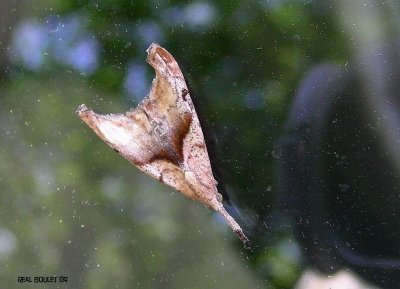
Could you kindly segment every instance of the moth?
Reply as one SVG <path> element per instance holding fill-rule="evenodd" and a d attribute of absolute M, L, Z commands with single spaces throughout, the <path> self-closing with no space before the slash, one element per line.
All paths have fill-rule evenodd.
<path fill-rule="evenodd" d="M 147 50 L 147 62 L 154 68 L 156 75 L 153 81 L 149 94 L 138 106 L 123 114 L 99 114 L 88 108 L 83 103 L 76 111 L 78 115 L 100 138 L 123 157 L 129 161 L 143 172 L 189 197 L 204 204 L 220 213 L 232 229 L 246 245 L 248 239 L 239 225 L 224 208 L 221 195 L 217 189 L 217 183 L 213 175 L 209 157 L 201 126 L 186 83 L 178 63 L 170 53 L 158 44 L 153 43 Z"/>

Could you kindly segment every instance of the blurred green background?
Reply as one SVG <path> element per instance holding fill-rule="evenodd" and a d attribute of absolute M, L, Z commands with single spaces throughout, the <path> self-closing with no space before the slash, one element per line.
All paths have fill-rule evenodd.
<path fill-rule="evenodd" d="M 93 1 L 53 0 L 19 1 L 1 1 L 0 66 L 0 288 L 23 288 L 16 283 L 17 276 L 68 276 L 68 284 L 28 285 L 31 288 L 127 288 L 292 288 L 304 269 L 302 253 L 294 238 L 289 220 L 280 213 L 275 203 L 278 192 L 276 177 L 276 164 L 281 155 L 275 141 L 281 137 L 296 88 L 309 69 L 317 63 L 324 62 L 345 65 L 351 57 L 352 38 L 343 27 L 343 6 L 331 2 L 263 0 L 259 1 Z M 228 191 L 241 214 L 243 227 L 256 227 L 253 250 L 246 250 L 218 215 L 144 175 L 112 151 L 79 120 L 74 111 L 82 102 L 100 112 L 123 112 L 136 105 L 148 93 L 154 73 L 145 61 L 145 49 L 153 42 L 159 43 L 176 57 L 201 103 L 201 109 L 216 139 L 219 165 Z"/>

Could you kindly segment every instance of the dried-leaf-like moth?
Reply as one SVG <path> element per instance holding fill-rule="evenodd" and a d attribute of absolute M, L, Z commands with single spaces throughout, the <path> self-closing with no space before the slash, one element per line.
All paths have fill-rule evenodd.
<path fill-rule="evenodd" d="M 138 106 L 123 114 L 112 114 L 102 115 L 94 112 L 83 104 L 77 109 L 77 114 L 100 138 L 121 155 L 145 173 L 174 188 L 189 197 L 205 204 L 222 214 L 230 226 L 244 243 L 248 240 L 238 223 L 228 214 L 222 204 L 222 197 L 217 190 L 217 183 L 213 175 L 203 133 L 183 75 L 176 61 L 169 52 L 157 44 L 152 44 L 147 50 L 147 62 L 155 69 L 156 75 L 149 94 Z"/>

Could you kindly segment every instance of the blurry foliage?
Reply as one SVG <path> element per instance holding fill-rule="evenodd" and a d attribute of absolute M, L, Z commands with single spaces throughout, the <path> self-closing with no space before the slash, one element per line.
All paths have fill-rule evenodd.
<path fill-rule="evenodd" d="M 11 231 L 17 240 L 17 249 L 10 256 L 0 255 L 0 262 L 6 270 L 0 273 L 0 282 L 14 285 L 17 275 L 67 274 L 71 280 L 68 287 L 75 288 L 130 288 L 251 288 L 270 285 L 274 288 L 290 288 L 301 270 L 300 257 L 290 260 L 278 246 L 292 242 L 292 250 L 297 250 L 287 221 L 278 215 L 274 201 L 277 196 L 275 173 L 275 159 L 281 156 L 274 143 L 281 135 L 291 99 L 298 84 L 310 66 L 323 60 L 341 64 L 348 61 L 348 53 L 343 34 L 334 22 L 334 9 L 323 4 L 306 1 L 219 1 L 197 2 L 177 1 L 44 1 L 25 3 L 25 18 L 34 17 L 41 23 L 62 23 L 67 17 L 76 16 L 85 31 L 99 43 L 100 50 L 98 66 L 92 73 L 80 73 L 59 60 L 56 51 L 50 52 L 39 69 L 25 70 L 22 62 L 15 62 L 6 82 L 0 87 L 1 133 L 0 145 L 1 228 Z M 141 96 L 127 90 L 124 85 L 131 62 L 145 64 L 145 50 L 152 41 L 160 43 L 177 58 L 202 106 L 202 110 L 216 138 L 220 167 L 229 192 L 242 210 L 243 216 L 258 222 L 253 251 L 234 251 L 226 238 L 235 239 L 229 231 L 217 234 L 216 229 L 225 227 L 219 223 L 214 224 L 205 209 L 179 196 L 171 196 L 172 191 L 142 175 L 114 153 L 81 124 L 74 111 L 82 102 L 102 112 L 122 112 L 137 103 Z M 251 269 L 258 272 L 261 282 L 246 270 L 249 260 L 253 265 Z M 149 82 L 154 73 L 147 65 L 145 74 Z"/>

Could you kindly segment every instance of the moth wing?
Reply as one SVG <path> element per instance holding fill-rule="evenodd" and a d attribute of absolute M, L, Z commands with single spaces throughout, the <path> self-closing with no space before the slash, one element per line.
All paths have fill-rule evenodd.
<path fill-rule="evenodd" d="M 157 44 L 152 44 L 147 51 L 148 53 L 147 62 L 154 68 L 156 75 L 154 79 L 148 97 L 139 105 L 154 123 L 154 125 L 159 127 L 160 131 L 160 140 L 169 150 L 169 152 L 177 162 L 183 163 L 183 139 L 189 131 L 194 111 L 187 101 L 186 95 L 188 94 L 188 89 L 181 71 L 177 63 L 171 54 Z"/>
<path fill-rule="evenodd" d="M 162 149 L 159 144 L 155 143 L 150 133 L 151 127 L 148 121 L 146 114 L 139 109 L 135 109 L 126 114 L 111 114 L 103 115 L 95 113 L 92 109 L 87 109 L 85 105 L 81 105 L 78 109 L 77 112 L 81 119 L 105 142 L 112 148 L 132 163 L 138 165 L 149 162 Z"/>
<path fill-rule="evenodd" d="M 145 113 L 140 109 L 135 109 L 130 111 L 126 114 L 114 114 L 102 115 L 96 113 L 82 105 L 78 109 L 78 113 L 82 120 L 105 142 L 125 158 L 135 165 L 142 171 L 151 176 L 180 191 L 193 198 L 193 192 L 187 184 L 184 175 L 178 166 L 163 158 L 163 149 L 158 142 L 154 140 L 154 134 L 151 133 L 152 128 Z"/>
<path fill-rule="evenodd" d="M 193 184 L 198 194 L 202 195 L 201 201 L 210 200 L 214 196 L 220 197 L 216 188 L 217 183 L 214 178 L 212 172 L 209 158 L 202 130 L 187 86 L 183 75 L 178 64 L 171 54 L 163 48 L 156 44 L 152 44 L 147 51 L 148 55 L 147 60 L 151 66 L 155 69 L 156 75 L 148 99 L 143 106 L 151 116 L 153 108 L 156 114 L 155 119 L 161 114 L 169 125 L 168 133 L 170 133 L 172 148 L 174 152 L 182 163 L 184 169 L 187 181 Z"/>
<path fill-rule="evenodd" d="M 163 159 L 159 159 L 144 165 L 138 166 L 140 170 L 141 170 L 147 174 L 152 176 L 167 185 L 181 192 L 192 199 L 196 199 L 196 194 L 188 182 L 183 171 L 179 167 L 172 163 Z"/>

